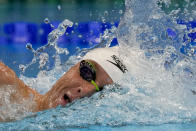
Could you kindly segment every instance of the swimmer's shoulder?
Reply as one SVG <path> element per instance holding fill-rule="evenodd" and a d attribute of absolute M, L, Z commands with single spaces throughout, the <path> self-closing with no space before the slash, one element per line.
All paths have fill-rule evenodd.
<path fill-rule="evenodd" d="M 16 76 L 15 72 L 7 66 L 2 62 L 0 62 L 0 85 L 9 85 L 14 84 Z"/>

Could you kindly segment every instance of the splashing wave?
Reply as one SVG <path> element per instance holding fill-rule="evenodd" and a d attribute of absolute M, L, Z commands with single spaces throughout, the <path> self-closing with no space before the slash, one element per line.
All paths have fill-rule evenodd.
<path fill-rule="evenodd" d="M 187 22 L 194 20 L 194 8 L 195 2 L 190 0 L 183 3 L 182 2 L 183 8 L 171 9 L 169 7 L 176 3 L 166 0 L 159 1 L 153 0 L 126 0 L 126 10 L 123 18 L 122 18 L 116 34 L 115 32 L 112 37 L 117 36 L 120 47 L 120 53 L 124 56 L 125 60 L 131 62 L 129 69 L 131 67 L 130 75 L 125 78 L 120 85 L 114 84 L 115 85 L 106 86 L 104 90 L 95 94 L 89 98 L 84 98 L 76 101 L 65 108 L 58 107 L 58 108 L 40 112 L 35 116 L 29 115 L 29 117 L 16 123 L 9 123 L 15 127 L 19 127 L 21 124 L 25 124 L 24 128 L 41 129 L 60 129 L 70 127 L 87 127 L 90 125 L 102 125 L 119 126 L 132 124 L 153 125 L 157 125 L 167 123 L 195 123 L 196 119 L 196 95 L 192 92 L 196 91 L 196 60 L 195 46 L 193 45 L 185 51 L 183 51 L 183 47 L 195 41 L 188 41 L 184 39 L 184 36 L 188 36 L 189 33 L 195 31 L 195 28 L 187 30 L 186 26 L 178 23 L 179 19 Z M 87 52 L 83 50 L 78 54 L 71 56 L 67 62 L 62 66 L 60 61 L 57 56 L 56 64 L 53 70 L 46 72 L 41 71 L 37 78 L 28 78 L 24 76 L 21 76 L 22 79 L 31 85 L 41 93 L 45 93 L 58 78 L 81 58 L 82 51 Z M 47 82 L 48 84 L 45 89 L 40 87 Z M 56 40 L 50 39 L 49 41 L 55 45 Z M 103 47 L 103 42 L 102 44 L 97 47 Z M 186 19 L 191 16 L 192 19 Z M 105 46 L 109 43 L 106 41 Z"/>

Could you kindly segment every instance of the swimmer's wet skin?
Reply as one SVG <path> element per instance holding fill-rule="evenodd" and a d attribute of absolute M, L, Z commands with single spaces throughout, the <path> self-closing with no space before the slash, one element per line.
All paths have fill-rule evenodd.
<path fill-rule="evenodd" d="M 20 100 L 16 101 L 18 97 L 15 96 L 20 96 L 25 99 L 30 99 L 33 95 L 33 99 L 32 103 L 36 103 L 37 104 L 32 104 L 32 109 L 30 111 L 35 112 L 48 109 L 53 108 L 59 105 L 65 106 L 66 104 L 71 102 L 75 100 L 86 96 L 90 96 L 97 91 L 100 90 L 99 87 L 103 87 L 104 85 L 111 84 L 114 82 L 106 72 L 99 64 L 92 60 L 82 60 L 84 61 L 80 62 L 75 65 L 58 80 L 48 92 L 44 95 L 39 94 L 38 92 L 30 88 L 21 80 L 17 77 L 14 71 L 7 66 L 0 62 L 0 88 L 10 85 L 14 85 L 12 86 L 17 90 L 17 94 L 16 94 L 11 97 L 14 97 L 14 102 L 20 103 Z M 7 103 L 2 103 L 1 96 L 0 99 L 0 106 L 4 104 L 4 105 Z M 1 119 L 0 117 L 0 121 L 2 121 Z M 9 102 L 12 103 L 12 101 Z"/>
<path fill-rule="evenodd" d="M 112 84 L 113 82 L 117 82 L 122 81 L 123 77 L 122 76 L 127 73 L 131 70 L 128 65 L 131 64 L 127 61 L 124 61 L 119 58 L 118 48 L 103 49 L 99 48 L 89 52 L 84 56 L 83 60 L 78 63 L 69 69 L 69 71 L 64 74 L 53 86 L 45 95 L 41 95 L 36 91 L 30 88 L 21 80 L 17 77 L 14 71 L 7 66 L 0 62 L 0 107 L 3 107 L 7 105 L 15 103 L 19 104 L 26 109 L 30 112 L 36 112 L 52 108 L 54 108 L 59 105 L 65 106 L 69 103 L 75 100 L 83 97 L 90 96 L 97 91 L 100 91 L 104 85 Z M 10 88 L 15 91 L 8 96 L 11 98 L 4 99 L 4 95 L 7 94 L 5 89 L 9 89 Z M 0 109 L 0 121 L 7 121 L 14 120 L 6 117 L 3 117 L 7 119 L 2 119 L 2 114 Z M 23 104 L 23 100 L 29 101 L 27 105 Z M 194 96 L 196 93 L 194 90 L 191 90 Z M 4 91 L 6 93 L 1 93 Z M 7 108 L 2 108 L 5 109 Z"/>
<path fill-rule="evenodd" d="M 100 91 L 104 85 L 112 84 L 114 80 L 117 84 L 123 77 L 122 77 L 128 70 L 125 65 L 119 57 L 118 52 L 119 47 L 114 47 L 110 48 L 98 48 L 89 52 L 84 56 L 82 61 L 71 67 L 69 71 L 62 76 L 45 95 L 41 95 L 36 91 L 30 88 L 21 80 L 16 76 L 15 72 L 1 62 L 0 68 L 1 72 L 0 79 L 0 89 L 11 84 L 13 89 L 18 91 L 12 96 L 19 96 L 29 101 L 30 101 L 28 107 L 30 112 L 35 112 L 48 109 L 53 108 L 59 105 L 65 106 L 69 103 L 75 100 L 83 97 L 90 96 L 97 91 Z M 19 97 L 14 97 L 15 103 L 23 103 L 17 98 Z M 1 104 L 2 101 L 0 96 L 0 106 Z M 7 101 L 2 104 L 7 105 Z M 12 104 L 12 101 L 8 102 Z M 1 118 L 1 111 L 0 116 Z"/>

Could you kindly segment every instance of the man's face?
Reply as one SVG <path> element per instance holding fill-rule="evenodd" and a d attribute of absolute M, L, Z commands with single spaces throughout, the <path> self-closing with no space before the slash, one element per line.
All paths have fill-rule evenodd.
<path fill-rule="evenodd" d="M 60 105 L 65 106 L 66 104 L 71 102 L 77 99 L 84 98 L 82 97 L 91 96 L 94 92 L 95 94 L 96 90 L 95 86 L 86 80 L 85 80 L 80 76 L 80 72 L 79 69 L 80 63 L 74 65 L 70 70 L 59 79 L 53 87 L 45 96 L 45 98 L 44 98 L 46 103 L 43 103 L 49 106 L 48 108 L 56 107 L 56 106 Z M 103 87 L 104 85 L 113 83 L 112 79 L 109 76 L 103 69 L 101 66 L 94 62 L 91 62 L 95 65 L 96 71 L 96 77 L 95 81 L 96 83 L 99 87 Z"/>
<path fill-rule="evenodd" d="M 63 77 L 65 77 L 66 80 L 64 80 L 68 83 L 63 86 L 62 87 L 62 91 L 60 103 L 63 107 L 64 106 L 68 103 L 74 101 L 74 100 L 82 98 L 86 96 L 89 96 L 96 92 L 95 87 L 89 82 L 83 79 L 80 75 L 79 68 L 78 63 L 77 65 L 71 68 Z"/>

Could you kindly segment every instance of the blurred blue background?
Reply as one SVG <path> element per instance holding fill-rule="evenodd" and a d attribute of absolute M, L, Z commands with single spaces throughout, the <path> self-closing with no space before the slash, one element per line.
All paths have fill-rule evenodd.
<path fill-rule="evenodd" d="M 65 19 L 71 20 L 74 24 L 72 28 L 68 28 L 67 32 L 60 38 L 58 42 L 59 47 L 67 48 L 73 54 L 75 47 L 86 48 L 99 44 L 100 40 L 100 37 L 106 29 L 110 29 L 113 25 L 114 26 L 118 27 L 119 22 L 124 13 L 125 9 L 125 0 L 1 0 L 0 3 L 0 60 L 16 71 L 17 74 L 21 73 L 18 68 L 20 64 L 25 64 L 29 63 L 33 59 L 33 55 L 30 51 L 26 49 L 26 44 L 30 43 L 34 49 L 36 49 L 41 46 L 47 44 L 47 38 L 49 33 L 54 29 Z M 183 9 L 186 4 L 185 0 L 180 1 L 178 0 L 171 0 L 170 6 L 159 5 L 163 11 L 167 14 L 173 10 L 179 8 Z M 195 46 L 196 33 L 191 31 L 188 35 L 184 35 L 184 41 L 188 41 L 186 45 L 181 48 L 181 53 L 187 54 L 186 49 L 190 48 L 190 46 Z M 179 19 L 176 24 L 186 25 L 188 31 L 191 29 L 196 27 L 196 21 L 183 21 Z M 175 30 L 168 27 L 167 34 L 171 39 L 175 38 L 176 34 Z M 112 46 L 118 44 L 116 37 L 112 42 Z M 30 72 L 32 73 L 27 72 L 26 75 L 32 74 L 36 71 Z M 67 57 L 63 56 L 64 60 L 65 61 Z M 33 71 L 36 68 L 31 68 Z"/>
<path fill-rule="evenodd" d="M 113 26 L 117 27 L 125 8 L 124 4 L 124 0 L 1 0 L 0 3 L 0 60 L 13 69 L 14 69 L 18 75 L 21 72 L 18 68 L 20 64 L 25 64 L 29 63 L 33 59 L 33 55 L 30 51 L 26 49 L 26 44 L 29 43 L 33 45 L 31 46 L 35 49 L 43 45 L 47 44 L 47 38 L 49 33 L 54 29 L 65 19 L 71 20 L 74 24 L 72 28 L 68 28 L 67 32 L 60 38 L 58 42 L 58 46 L 66 48 L 71 52 L 74 52 L 73 48 L 77 46 L 81 48 L 86 48 L 94 45 L 100 43 L 99 39 L 101 34 L 107 29 L 111 28 Z M 26 75 L 31 75 L 35 76 L 37 72 L 33 71 L 30 73 L 27 71 Z M 116 45 L 118 40 L 114 39 L 111 45 Z M 29 69 L 35 70 L 35 67 Z"/>
<path fill-rule="evenodd" d="M 66 18 L 72 21 L 82 28 L 76 31 L 80 33 L 88 32 L 90 26 L 94 28 L 93 24 L 89 23 L 95 21 L 108 24 L 105 26 L 99 23 L 95 23 L 98 33 L 104 30 L 103 28 L 108 28 L 109 24 L 117 24 L 117 23 L 122 15 L 124 10 L 124 0 L 1 0 L 0 5 L 0 43 L 8 44 L 18 43 L 22 44 L 31 43 L 38 46 L 41 44 L 47 44 L 47 37 L 48 33 L 62 21 Z M 68 42 L 69 40 L 65 40 L 60 42 L 61 43 Z M 71 28 L 70 33 L 72 29 Z"/>
<path fill-rule="evenodd" d="M 125 11 L 125 0 L 1 0 L 0 3 L 0 61 L 2 61 L 16 72 L 18 75 L 23 74 L 28 77 L 37 77 L 38 72 L 41 70 L 51 70 L 54 66 L 54 60 L 50 59 L 49 68 L 39 69 L 39 64 L 38 62 L 29 66 L 24 73 L 19 69 L 20 65 L 25 65 L 31 62 L 33 57 L 33 53 L 25 48 L 27 43 L 32 44 L 33 48 L 36 49 L 41 46 L 47 44 L 47 38 L 49 33 L 54 29 L 65 19 L 69 19 L 74 23 L 73 27 L 69 28 L 65 34 L 59 39 L 58 44 L 59 47 L 67 48 L 71 54 L 67 55 L 61 55 L 61 63 L 65 62 L 69 56 L 71 56 L 76 51 L 76 47 L 87 48 L 100 43 L 99 37 L 107 29 L 109 29 L 113 26 L 118 27 L 119 22 Z M 137 125 L 131 125 L 119 127 L 100 126 L 89 128 L 87 130 L 97 130 L 101 129 L 110 130 L 161 130 L 189 130 L 191 131 L 195 129 L 195 125 L 193 120 L 193 124 L 176 124 L 164 124 L 159 126 L 149 125 L 145 123 L 140 123 Z M 174 23 L 178 25 L 184 25 L 186 31 L 182 34 L 184 43 L 180 48 L 180 52 L 188 56 L 187 50 L 191 49 L 192 47 L 196 47 L 196 22 L 194 18 L 193 20 L 187 19 L 183 20 L 179 18 Z M 163 4 L 157 3 L 165 14 L 170 14 L 173 10 L 177 10 L 179 8 L 183 10 L 188 8 L 186 3 L 190 1 L 196 1 L 194 0 L 164 0 L 171 2 L 166 6 L 163 1 Z M 166 28 L 166 37 L 174 41 L 178 38 L 178 32 L 171 25 Z M 25 126 L 19 120 L 19 124 L 13 123 L 13 128 L 17 127 L 21 129 L 27 126 L 34 126 L 34 123 L 28 122 L 28 120 L 24 122 Z M 33 121 L 37 120 L 41 123 L 51 117 L 45 117 L 40 120 L 36 117 Z M 112 42 L 112 46 L 118 44 L 116 37 Z M 49 54 L 55 50 L 48 48 L 49 49 L 44 51 Z M 65 124 L 59 123 L 59 117 L 56 122 L 57 122 L 57 126 Z M 175 54 L 172 58 L 172 60 L 175 60 Z M 82 129 L 86 130 L 86 128 L 79 128 L 78 130 Z M 5 124 L 5 127 L 11 126 Z M 196 50 L 193 50 L 195 54 Z M 50 125 L 51 123 L 46 124 Z"/>

